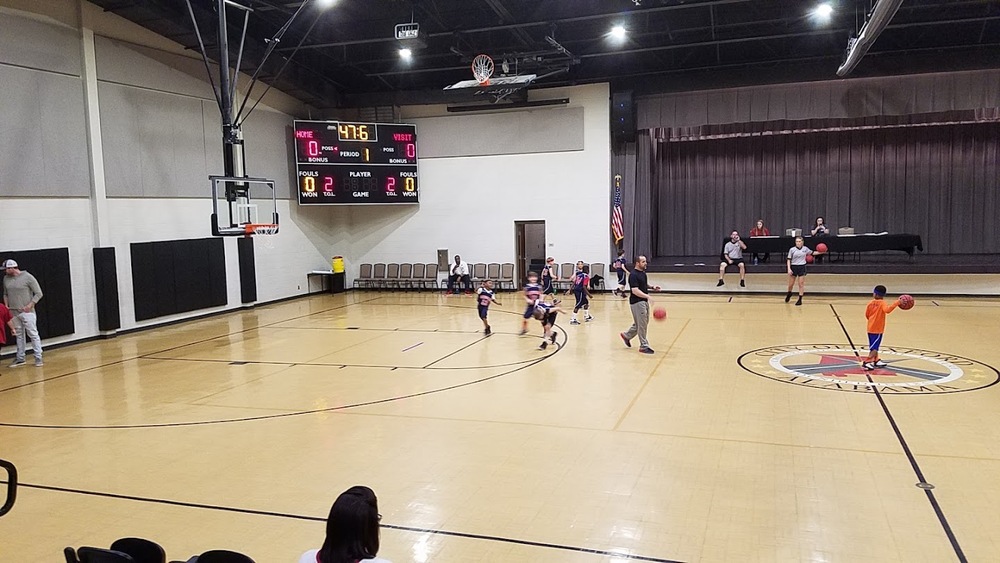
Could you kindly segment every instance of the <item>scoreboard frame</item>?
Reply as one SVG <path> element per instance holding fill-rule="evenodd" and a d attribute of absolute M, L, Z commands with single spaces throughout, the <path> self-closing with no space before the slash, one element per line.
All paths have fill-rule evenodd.
<path fill-rule="evenodd" d="M 406 205 L 419 203 L 419 189 L 416 126 L 412 124 L 295 120 L 293 124 L 293 139 L 295 146 L 296 178 L 299 205 Z"/>

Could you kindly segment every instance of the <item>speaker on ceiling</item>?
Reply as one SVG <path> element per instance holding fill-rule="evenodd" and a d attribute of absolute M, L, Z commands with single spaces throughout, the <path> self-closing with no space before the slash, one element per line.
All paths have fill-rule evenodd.
<path fill-rule="evenodd" d="M 636 126 L 635 109 L 632 91 L 612 93 L 611 122 L 611 129 L 612 137 L 615 142 L 634 142 L 636 134 Z"/>

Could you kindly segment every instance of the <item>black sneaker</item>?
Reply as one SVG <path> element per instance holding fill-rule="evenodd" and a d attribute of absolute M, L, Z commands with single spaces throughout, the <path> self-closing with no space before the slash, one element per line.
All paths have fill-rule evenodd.
<path fill-rule="evenodd" d="M 556 342 L 557 334 L 553 331 L 550 338 L 551 342 L 551 343 L 555 344 Z"/>
<path fill-rule="evenodd" d="M 788 292 L 786 295 L 785 300 L 786 303 L 790 302 L 790 300 L 793 294 L 792 292 Z"/>
<path fill-rule="evenodd" d="M 803 297 L 799 296 L 795 304 L 797 306 L 801 306 L 802 304 L 802 298 Z"/>
<path fill-rule="evenodd" d="M 490 327 L 486 327 L 484 331 L 484 334 L 487 336 L 491 335 L 491 329 Z"/>
<path fill-rule="evenodd" d="M 7 367 L 11 368 L 15 368 L 20 367 L 26 365 L 26 361 L 23 359 L 16 359 Z"/>
<path fill-rule="evenodd" d="M 717 287 L 719 287 L 724 286 L 724 282 L 721 278 L 719 281 L 718 279 Z"/>
<path fill-rule="evenodd" d="M 649 354 L 654 354 L 654 350 L 648 347 L 640 347 L 639 351 L 640 353 Z"/>
<path fill-rule="evenodd" d="M 548 343 L 545 341 L 544 341 L 539 345 L 538 349 L 543 351 L 546 350 Z"/>
<path fill-rule="evenodd" d="M 740 282 L 740 287 L 746 287 L 745 282 L 746 281 L 741 279 Z"/>
<path fill-rule="evenodd" d="M 623 332 L 619 334 L 624 343 L 627 347 L 631 348 L 631 346 L 630 339 L 626 337 L 625 333 Z"/>

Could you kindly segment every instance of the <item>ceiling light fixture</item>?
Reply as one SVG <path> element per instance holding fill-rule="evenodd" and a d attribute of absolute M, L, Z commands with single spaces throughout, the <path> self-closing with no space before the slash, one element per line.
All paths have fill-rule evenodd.
<path fill-rule="evenodd" d="M 412 53 L 411 49 L 407 48 L 400 48 L 399 50 L 399 54 L 402 59 L 406 60 L 410 60 L 412 57 Z"/>
<path fill-rule="evenodd" d="M 820 19 L 826 21 L 830 19 L 834 10 L 831 4 L 827 3 L 823 3 L 818 5 L 814 11 L 814 15 Z"/>
<path fill-rule="evenodd" d="M 620 40 L 625 38 L 627 31 L 625 27 L 621 25 L 616 25 L 610 30 L 610 35 L 612 38 Z"/>
<path fill-rule="evenodd" d="M 336 0 L 317 0 L 317 5 L 322 9 L 326 9 L 332 7 L 336 2 Z"/>

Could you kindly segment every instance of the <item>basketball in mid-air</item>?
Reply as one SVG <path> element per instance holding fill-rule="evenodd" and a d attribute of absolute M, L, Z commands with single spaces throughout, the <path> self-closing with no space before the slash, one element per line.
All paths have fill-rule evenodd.
<path fill-rule="evenodd" d="M 667 315 L 666 309 L 662 307 L 655 307 L 653 313 L 653 317 L 657 320 L 661 321 L 666 319 Z"/>
<path fill-rule="evenodd" d="M 828 249 L 827 245 L 824 243 L 818 243 L 816 247 L 816 251 L 820 253 L 825 253 L 829 250 Z"/>
<path fill-rule="evenodd" d="M 899 308 L 904 310 L 908 310 L 912 308 L 915 303 L 915 299 L 911 295 L 905 294 L 898 297 L 899 303 Z"/>
<path fill-rule="evenodd" d="M 811 264 L 812 263 L 814 262 L 814 258 L 812 254 L 808 254 L 807 256 L 806 254 L 806 262 Z"/>

